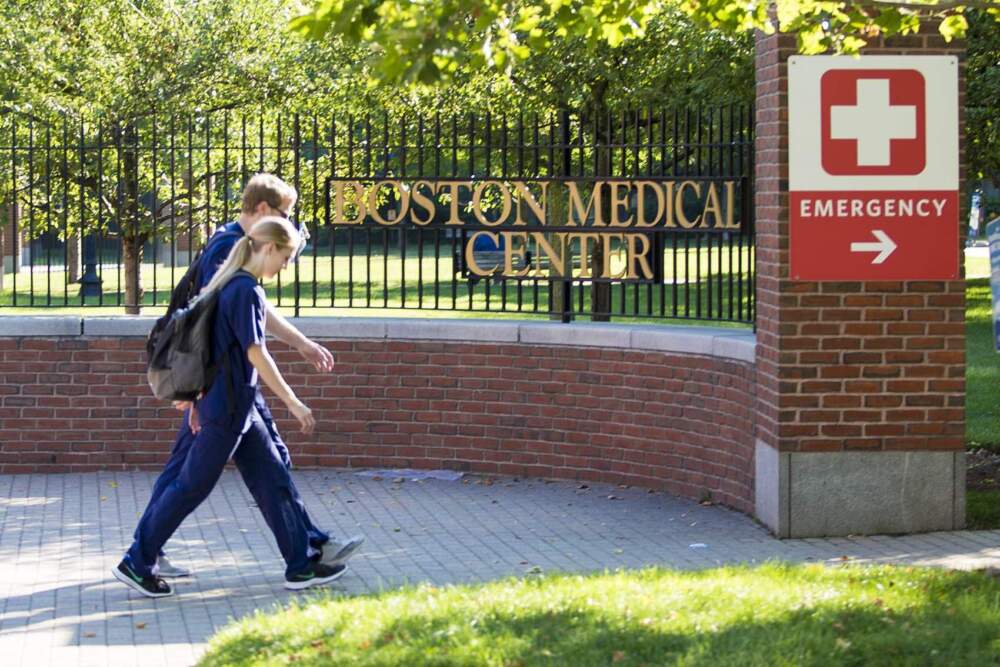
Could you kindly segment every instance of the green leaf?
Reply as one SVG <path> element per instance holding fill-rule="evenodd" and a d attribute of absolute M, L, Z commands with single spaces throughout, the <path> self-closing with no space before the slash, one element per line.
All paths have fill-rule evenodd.
<path fill-rule="evenodd" d="M 968 23 L 964 15 L 956 13 L 948 16 L 942 21 L 939 27 L 939 31 L 946 41 L 950 42 L 951 40 L 956 38 L 960 39 L 964 37 L 968 28 Z"/>

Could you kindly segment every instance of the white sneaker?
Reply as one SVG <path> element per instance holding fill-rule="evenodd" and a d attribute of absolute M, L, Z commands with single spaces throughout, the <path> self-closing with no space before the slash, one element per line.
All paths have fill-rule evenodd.
<path fill-rule="evenodd" d="M 157 560 L 157 575 L 166 578 L 171 578 L 186 577 L 192 574 L 191 570 L 172 564 L 165 555 L 160 555 Z"/>
<path fill-rule="evenodd" d="M 321 547 L 322 551 L 320 562 L 330 566 L 335 566 L 344 563 L 359 550 L 365 540 L 364 535 L 357 535 L 342 541 L 332 539 Z"/>

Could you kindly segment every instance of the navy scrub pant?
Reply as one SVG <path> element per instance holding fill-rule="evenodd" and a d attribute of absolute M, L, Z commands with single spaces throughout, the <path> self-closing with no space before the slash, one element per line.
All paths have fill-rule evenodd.
<path fill-rule="evenodd" d="M 188 412 L 184 411 L 183 423 L 179 431 L 167 463 L 154 484 L 151 496 L 140 523 L 145 520 L 151 509 L 155 505 L 166 488 L 176 479 L 182 468 L 195 437 L 188 425 Z M 308 534 L 310 547 L 318 548 L 329 542 L 330 536 L 313 524 L 297 490 L 292 482 L 290 489 L 296 508 L 300 512 Z M 285 467 L 291 469 L 291 461 L 287 448 L 277 432 L 272 420 L 261 417 Z M 133 538 L 138 538 L 138 528 Z"/>
<path fill-rule="evenodd" d="M 162 547 L 183 521 L 211 492 L 231 456 L 278 543 L 279 549 L 286 563 L 286 577 L 307 570 L 309 566 L 309 537 L 300 500 L 294 490 L 290 474 L 256 406 L 251 406 L 248 428 L 240 435 L 227 426 L 211 423 L 204 424 L 189 446 L 182 462 L 175 466 L 176 475 L 149 504 L 135 532 L 135 539 L 126 556 L 134 571 L 142 576 L 150 576 Z"/>

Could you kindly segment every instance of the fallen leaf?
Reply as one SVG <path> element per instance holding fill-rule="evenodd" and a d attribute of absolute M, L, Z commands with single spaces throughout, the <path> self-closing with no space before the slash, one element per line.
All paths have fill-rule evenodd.
<path fill-rule="evenodd" d="M 101 496 L 99 500 L 103 502 L 107 500 L 107 497 L 105 496 Z"/>
<path fill-rule="evenodd" d="M 119 486 L 117 482 L 110 482 L 109 485 L 110 488 L 118 488 L 118 486 Z"/>
<path fill-rule="evenodd" d="M 376 475 L 371 478 L 375 481 L 380 481 L 384 478 L 382 476 Z"/>
<path fill-rule="evenodd" d="M 626 655 L 623 651 L 615 651 L 612 656 L 612 663 L 616 663 L 620 662 L 625 659 Z"/>
<path fill-rule="evenodd" d="M 85 632 L 84 634 L 83 632 L 83 637 L 87 638 L 91 638 L 96 637 L 96 633 L 92 632 Z"/>
<path fill-rule="evenodd" d="M 142 623 L 136 623 L 136 626 L 134 626 L 138 629 L 145 629 L 147 624 L 144 622 L 140 622 Z"/>
<path fill-rule="evenodd" d="M 850 648 L 851 642 L 845 639 L 841 638 L 837 638 L 835 642 L 838 649 L 842 650 L 846 650 Z"/>

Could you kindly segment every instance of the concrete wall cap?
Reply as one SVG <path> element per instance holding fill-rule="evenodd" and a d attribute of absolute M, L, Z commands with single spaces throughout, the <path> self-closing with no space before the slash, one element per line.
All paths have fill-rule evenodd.
<path fill-rule="evenodd" d="M 520 342 L 534 344 L 628 348 L 630 342 L 631 328 L 627 326 L 595 323 L 571 323 L 521 323 L 520 328 Z"/>
<path fill-rule="evenodd" d="M 402 339 L 437 340 L 462 340 L 482 342 L 518 342 L 519 323 L 515 321 L 495 321 L 444 319 L 400 319 L 387 319 L 387 338 L 391 340 Z"/>
<path fill-rule="evenodd" d="M 2 316 L 0 320 L 0 336 L 14 337 L 45 336 L 78 336 L 81 332 L 81 318 L 69 316 Z"/>
<path fill-rule="evenodd" d="M 309 338 L 362 339 L 384 339 L 386 335 L 387 320 L 383 318 L 351 317 L 299 317 L 297 318 L 288 318 L 289 322 Z"/>
<path fill-rule="evenodd" d="M 158 317 L 110 317 L 84 317 L 82 321 L 82 332 L 83 336 L 100 337 L 115 337 L 119 336 L 136 337 L 144 337 L 148 335 Z"/>
<path fill-rule="evenodd" d="M 756 336 L 748 330 L 668 325 L 631 325 L 600 323 L 527 322 L 512 320 L 375 318 L 341 317 L 301 317 L 288 320 L 306 336 L 317 339 L 421 340 L 461 341 L 616 348 L 694 354 L 733 359 L 752 364 L 755 360 Z M 110 316 L 103 317 L 0 317 L 0 335 L 11 337 L 38 336 L 145 337 L 151 328 L 157 317 Z"/>

